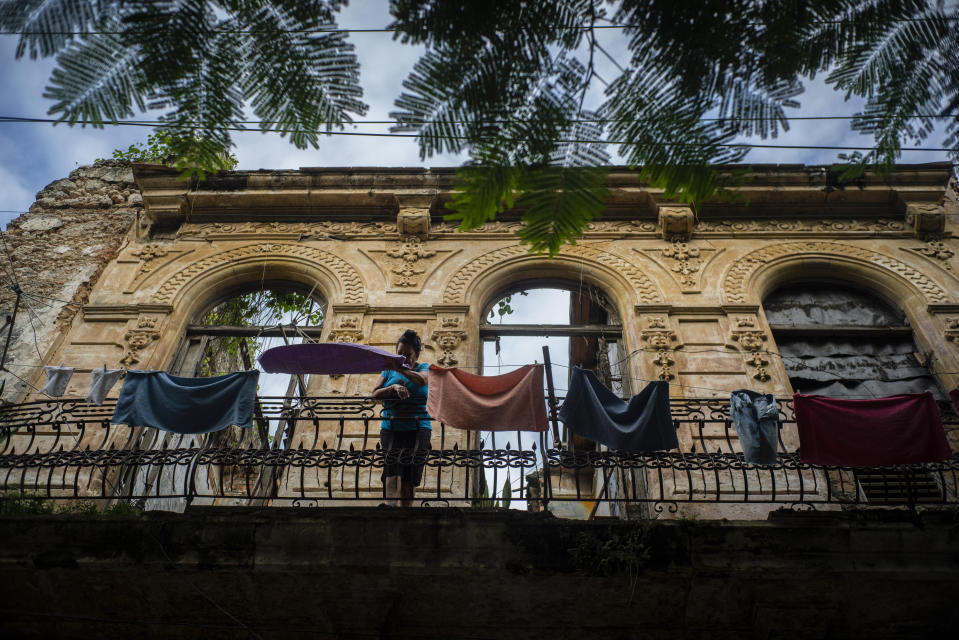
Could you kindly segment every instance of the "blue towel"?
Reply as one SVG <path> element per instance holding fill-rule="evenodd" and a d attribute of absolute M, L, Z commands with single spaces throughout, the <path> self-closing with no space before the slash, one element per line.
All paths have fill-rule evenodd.
<path fill-rule="evenodd" d="M 572 369 L 572 374 L 567 395 L 558 416 L 573 433 L 618 450 L 629 452 L 642 452 L 674 449 L 679 447 L 676 431 L 671 419 L 668 384 L 664 381 L 651 382 L 638 394 L 632 397 L 628 403 L 619 398 L 601 383 L 592 371 L 576 367 Z"/>
<path fill-rule="evenodd" d="M 111 422 L 133 426 L 147 426 L 182 434 L 200 434 L 213 432 L 234 425 L 245 428 L 252 427 L 254 400 L 260 371 L 253 370 L 214 377 L 198 378 L 176 377 L 160 371 L 128 371 L 121 389 L 114 414 Z"/>
<path fill-rule="evenodd" d="M 732 391 L 730 399 L 730 414 L 739 438 L 744 454 L 744 458 L 747 463 L 763 465 L 772 465 L 777 463 L 777 450 L 780 425 L 778 407 L 773 396 L 746 389 Z"/>

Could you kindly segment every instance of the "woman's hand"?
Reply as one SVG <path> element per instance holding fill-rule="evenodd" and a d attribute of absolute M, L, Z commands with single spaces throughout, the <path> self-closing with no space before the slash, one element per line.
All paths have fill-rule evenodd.
<path fill-rule="evenodd" d="M 409 397 L 410 393 L 408 389 L 404 386 L 400 384 L 395 384 L 390 386 L 396 397 L 400 399 L 405 399 Z"/>

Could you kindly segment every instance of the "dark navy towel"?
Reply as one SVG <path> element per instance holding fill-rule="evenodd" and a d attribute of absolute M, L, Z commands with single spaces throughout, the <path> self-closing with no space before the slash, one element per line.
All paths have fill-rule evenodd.
<path fill-rule="evenodd" d="M 253 410 L 259 372 L 255 370 L 235 373 L 215 377 L 191 378 L 173 376 L 161 371 L 134 371 L 127 371 L 111 423 L 133 426 L 147 426 L 182 434 L 199 434 L 213 432 L 234 425 L 245 428 L 252 428 Z"/>
<path fill-rule="evenodd" d="M 641 452 L 676 449 L 679 445 L 670 412 L 668 383 L 661 381 L 651 382 L 639 393 L 626 402 L 619 398 L 599 381 L 593 371 L 573 367 L 568 393 L 559 413 L 559 417 L 573 433 L 618 450 L 629 452 Z"/>

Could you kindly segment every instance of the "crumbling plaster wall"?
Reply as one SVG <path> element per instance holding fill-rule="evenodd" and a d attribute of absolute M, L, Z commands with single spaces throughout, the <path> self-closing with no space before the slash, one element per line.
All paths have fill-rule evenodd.
<path fill-rule="evenodd" d="M 16 296 L 10 274 L 11 264 L 15 278 L 23 292 L 5 365 L 10 372 L 0 372 L 0 380 L 5 381 L 1 400 L 15 403 L 31 390 L 27 382 L 36 385 L 40 379 L 38 367 L 56 350 L 107 264 L 116 258 L 134 221 L 142 210 L 142 198 L 129 162 L 107 160 L 73 170 L 67 178 L 54 181 L 38 193 L 29 211 L 12 221 L 4 234 L 8 252 L 1 256 L 5 267 L 4 282 L 0 292 L 0 308 L 7 314 L 12 312 Z M 6 338 L 6 330 L 0 336 Z"/>

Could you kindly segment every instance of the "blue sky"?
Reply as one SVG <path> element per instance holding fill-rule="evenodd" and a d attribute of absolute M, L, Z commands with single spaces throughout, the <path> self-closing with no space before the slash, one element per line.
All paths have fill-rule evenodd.
<path fill-rule="evenodd" d="M 79 165 L 88 164 L 98 157 L 110 157 L 114 149 L 145 140 L 149 129 L 134 127 L 110 127 L 100 130 L 62 125 L 0 123 L 0 223 L 4 226 L 18 214 L 9 212 L 26 210 L 34 200 L 35 193 L 54 180 L 62 178 Z M 305 166 L 455 166 L 464 159 L 456 156 L 436 156 L 422 162 L 414 140 L 334 136 L 321 140 L 320 150 L 298 150 L 277 134 L 237 133 L 235 150 L 241 169 L 281 169 Z M 423 49 L 394 42 L 389 33 L 355 33 L 350 36 L 357 48 L 366 100 L 371 109 L 364 119 L 386 120 L 405 77 Z M 46 117 L 51 102 L 41 97 L 54 63 L 51 59 L 32 61 L 26 58 L 14 62 L 15 36 L 0 36 L 0 114 L 7 116 Z M 767 142 L 775 144 L 825 145 L 869 145 L 870 139 L 851 132 L 846 121 L 794 121 L 789 132 Z M 819 79 L 807 84 L 807 92 L 799 98 L 803 106 L 792 115 L 849 115 L 861 105 L 857 102 L 847 102 Z M 341 13 L 339 24 L 345 28 L 382 28 L 389 23 L 385 0 L 358 1 Z M 836 151 L 757 149 L 748 154 L 746 162 L 825 164 L 835 161 Z M 604 47 L 616 58 L 625 59 L 624 46 L 613 29 L 602 33 Z M 947 159 L 944 153 L 904 153 L 902 162 L 927 162 Z M 598 58 L 599 76 L 610 78 L 616 73 L 610 60 Z M 353 131 L 388 132 L 386 125 L 360 125 Z M 941 146 L 941 136 L 934 134 L 925 146 Z"/>

